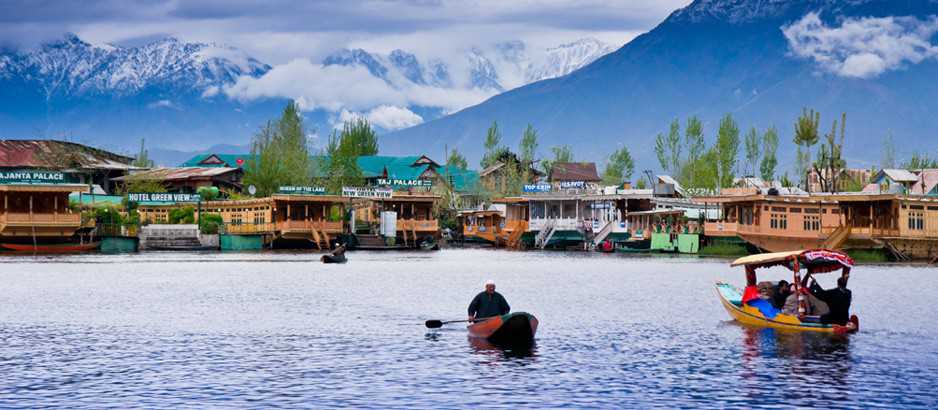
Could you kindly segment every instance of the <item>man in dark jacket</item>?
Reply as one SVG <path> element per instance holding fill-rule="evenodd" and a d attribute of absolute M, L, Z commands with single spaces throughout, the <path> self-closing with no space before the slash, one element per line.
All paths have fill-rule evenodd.
<path fill-rule="evenodd" d="M 811 294 L 827 304 L 829 308 L 829 313 L 825 314 L 820 317 L 821 323 L 830 324 L 846 325 L 849 320 L 849 309 L 852 298 L 852 292 L 846 288 L 847 280 L 845 277 L 839 277 L 837 283 L 837 288 L 830 290 L 824 290 L 813 279 L 810 288 Z"/>
<path fill-rule="evenodd" d="M 510 312 L 510 306 L 502 295 L 495 291 L 495 283 L 491 280 L 485 281 L 485 291 L 481 292 L 474 297 L 468 308 L 468 318 L 471 322 L 473 320 L 503 315 Z"/>

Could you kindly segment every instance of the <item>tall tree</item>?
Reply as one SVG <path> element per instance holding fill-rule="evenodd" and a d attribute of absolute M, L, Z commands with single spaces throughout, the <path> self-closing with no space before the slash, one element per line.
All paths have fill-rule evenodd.
<path fill-rule="evenodd" d="M 324 150 L 325 164 L 322 181 L 327 191 L 333 194 L 341 194 L 342 187 L 363 185 L 364 181 L 363 175 L 358 163 L 360 149 L 358 137 L 351 134 L 345 134 L 348 127 L 344 127 L 342 132 L 333 131 Z"/>
<path fill-rule="evenodd" d="M 896 158 L 895 147 L 893 142 L 893 138 L 890 133 L 883 141 L 883 150 L 880 165 L 880 169 L 892 169 L 896 167 Z"/>
<path fill-rule="evenodd" d="M 537 133 L 531 124 L 528 124 L 522 135 L 519 148 L 520 160 L 530 166 L 534 162 L 538 145 Z"/>
<path fill-rule="evenodd" d="M 341 133 L 341 143 L 345 144 L 349 146 L 349 152 L 359 156 L 368 156 L 377 155 L 379 151 L 378 136 L 368 121 L 364 118 L 359 117 L 344 123 Z"/>
<path fill-rule="evenodd" d="M 498 128 L 497 122 L 493 122 L 493 124 L 488 128 L 484 144 L 485 151 L 480 163 L 482 170 L 496 163 L 499 152 L 501 149 L 501 134 Z"/>
<path fill-rule="evenodd" d="M 706 147 L 702 123 L 695 115 L 687 119 L 685 130 L 685 141 L 687 153 L 687 158 L 683 167 L 675 176 L 681 178 L 681 183 L 689 187 L 697 187 L 699 182 L 697 172 L 698 168 L 705 165 L 700 162 L 702 157 L 705 153 Z"/>
<path fill-rule="evenodd" d="M 255 185 L 260 196 L 266 196 L 272 194 L 282 185 L 303 185 L 310 182 L 312 166 L 303 123 L 295 103 L 291 101 L 285 108 L 279 120 L 275 123 L 268 121 L 252 139 L 252 151 L 248 166 L 245 171 L 244 182 L 248 185 Z"/>
<path fill-rule="evenodd" d="M 550 148 L 553 155 L 553 158 L 549 160 L 546 159 L 541 162 L 544 172 L 549 175 L 551 169 L 554 163 L 560 163 L 573 162 L 574 159 L 571 147 L 566 145 L 556 146 Z"/>
<path fill-rule="evenodd" d="M 675 118 L 670 125 L 668 135 L 665 136 L 659 133 L 656 139 L 655 151 L 660 165 L 664 171 L 677 175 L 681 173 L 682 151 L 682 147 L 680 135 L 680 122 Z"/>
<path fill-rule="evenodd" d="M 931 169 L 938 168 L 938 161 L 928 156 L 928 154 L 923 152 L 913 152 L 909 160 L 905 161 L 901 166 L 901 168 L 911 171 L 919 171 L 925 169 Z"/>
<path fill-rule="evenodd" d="M 154 161 L 150 160 L 148 155 L 148 151 L 145 147 L 145 139 L 141 139 L 140 145 L 140 149 L 136 157 L 131 165 L 136 167 L 145 168 L 152 168 L 154 165 Z"/>
<path fill-rule="evenodd" d="M 793 140 L 797 147 L 796 158 L 797 171 L 799 174 L 799 179 L 802 183 L 805 189 L 807 189 L 807 173 L 811 166 L 811 148 L 818 142 L 819 138 L 818 131 L 819 131 L 820 113 L 804 108 L 802 114 L 797 120 L 795 124 L 795 134 Z"/>
<path fill-rule="evenodd" d="M 612 153 L 608 159 L 602 178 L 605 185 L 618 185 L 625 181 L 631 180 L 634 170 L 634 162 L 627 147 L 622 147 Z"/>
<path fill-rule="evenodd" d="M 735 175 L 735 171 L 738 161 L 738 153 L 740 141 L 738 126 L 730 114 L 726 114 L 720 121 L 715 150 L 718 166 L 718 187 L 722 188 L 732 186 Z"/>
<path fill-rule="evenodd" d="M 447 165 L 455 167 L 464 170 L 468 169 L 468 163 L 465 157 L 455 148 L 453 148 L 450 153 L 447 159 Z"/>
<path fill-rule="evenodd" d="M 755 127 L 752 127 L 745 137 L 745 155 L 746 159 L 745 164 L 744 176 L 755 176 L 761 153 L 759 145 L 760 140 L 758 132 Z"/>
<path fill-rule="evenodd" d="M 763 149 L 762 158 L 760 165 L 760 175 L 764 181 L 774 181 L 776 169 L 778 163 L 777 156 L 777 151 L 779 140 L 777 132 L 774 126 L 768 128 L 763 135 L 762 145 Z"/>
<path fill-rule="evenodd" d="M 830 133 L 825 135 L 826 142 L 822 143 L 819 149 L 817 159 L 813 164 L 813 169 L 817 175 L 823 192 L 836 192 L 840 190 L 841 186 L 841 178 L 845 171 L 846 163 L 842 156 L 842 152 L 845 136 L 845 131 L 846 113 L 843 113 L 840 124 L 840 137 L 838 142 L 837 135 L 837 130 L 838 122 L 834 119 Z"/>

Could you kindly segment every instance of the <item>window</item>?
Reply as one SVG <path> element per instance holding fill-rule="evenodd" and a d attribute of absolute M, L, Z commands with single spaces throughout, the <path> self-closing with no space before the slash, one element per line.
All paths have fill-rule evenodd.
<path fill-rule="evenodd" d="M 532 219 L 543 219 L 545 216 L 545 210 L 544 203 L 538 202 L 532 202 L 530 209 Z"/>
<path fill-rule="evenodd" d="M 773 213 L 770 217 L 770 225 L 771 229 L 787 230 L 787 214 L 781 214 Z"/>
<path fill-rule="evenodd" d="M 818 216 L 806 215 L 804 218 L 804 231 L 820 231 L 820 217 Z"/>
<path fill-rule="evenodd" d="M 908 218 L 908 229 L 913 230 L 924 230 L 924 212 L 920 211 L 909 211 Z"/>
<path fill-rule="evenodd" d="M 576 218 L 577 214 L 576 207 L 576 203 L 572 201 L 564 201 L 563 204 L 563 218 L 568 219 L 572 219 Z"/>

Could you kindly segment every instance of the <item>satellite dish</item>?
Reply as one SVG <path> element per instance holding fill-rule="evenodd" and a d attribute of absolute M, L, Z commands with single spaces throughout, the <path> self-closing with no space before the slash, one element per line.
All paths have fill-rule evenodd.
<path fill-rule="evenodd" d="M 253 196 L 254 195 L 255 195 L 257 190 L 255 186 L 253 184 L 248 186 L 248 193 Z"/>

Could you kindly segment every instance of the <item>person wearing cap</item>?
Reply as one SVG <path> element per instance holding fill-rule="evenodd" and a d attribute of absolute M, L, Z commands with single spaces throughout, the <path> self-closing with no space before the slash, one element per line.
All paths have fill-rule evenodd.
<path fill-rule="evenodd" d="M 510 307 L 505 298 L 499 293 L 494 291 L 496 287 L 493 280 L 487 280 L 485 283 L 485 290 L 476 295 L 468 307 L 468 320 L 472 321 L 479 319 L 503 315 L 510 312 Z"/>

